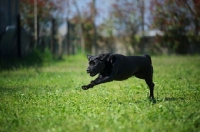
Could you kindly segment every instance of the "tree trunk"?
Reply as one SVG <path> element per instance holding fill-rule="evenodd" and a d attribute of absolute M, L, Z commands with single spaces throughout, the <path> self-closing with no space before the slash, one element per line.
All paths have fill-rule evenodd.
<path fill-rule="evenodd" d="M 85 54 L 85 43 L 84 38 L 83 25 L 81 21 L 80 27 L 81 29 L 80 28 L 81 32 L 80 30 L 81 34 L 80 32 L 80 37 L 81 41 L 80 39 L 81 45 L 81 53 L 84 54 Z"/>
<path fill-rule="evenodd" d="M 66 41 L 66 47 L 67 55 L 70 55 L 70 23 L 67 17 L 67 28 Z"/>
<path fill-rule="evenodd" d="M 17 14 L 17 48 L 18 58 L 21 58 L 21 27 L 20 14 Z"/>
<path fill-rule="evenodd" d="M 81 53 L 84 54 L 85 52 L 85 43 L 84 38 L 83 25 L 81 13 L 79 9 L 76 1 L 74 1 L 74 4 L 78 14 L 79 20 L 80 34 L 79 39 L 80 37 L 80 39 Z"/>
<path fill-rule="evenodd" d="M 55 20 L 53 17 L 52 22 L 52 32 L 51 30 L 52 34 L 51 40 L 51 44 L 50 48 L 51 46 L 51 51 L 53 54 L 54 56 L 56 52 L 56 41 L 55 39 L 56 31 L 55 27 L 56 29 Z"/>
<path fill-rule="evenodd" d="M 37 47 L 38 35 L 38 26 L 37 28 L 38 24 L 37 11 L 37 0 L 34 0 L 34 39 L 35 43 L 34 46 Z"/>
<path fill-rule="evenodd" d="M 92 51 L 91 51 L 93 55 L 96 54 L 96 48 L 97 50 L 96 41 L 96 26 L 95 22 L 96 10 L 95 4 L 96 0 L 93 0 L 92 13 L 93 27 L 93 40 L 92 47 Z"/>

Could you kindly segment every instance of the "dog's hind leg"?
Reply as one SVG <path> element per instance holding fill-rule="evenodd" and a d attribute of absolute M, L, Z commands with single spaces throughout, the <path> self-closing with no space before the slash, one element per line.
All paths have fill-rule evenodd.
<path fill-rule="evenodd" d="M 152 78 L 152 76 L 145 79 L 147 85 L 148 85 L 150 92 L 150 94 L 149 99 L 154 102 L 155 102 L 154 95 L 154 84 Z"/>

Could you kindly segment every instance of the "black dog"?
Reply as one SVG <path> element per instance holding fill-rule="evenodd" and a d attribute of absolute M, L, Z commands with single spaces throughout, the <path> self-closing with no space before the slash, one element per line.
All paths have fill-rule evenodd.
<path fill-rule="evenodd" d="M 89 73 L 91 77 L 92 76 L 99 74 L 98 77 L 89 84 L 84 86 L 82 86 L 82 89 L 86 90 L 95 86 L 96 85 L 103 83 L 109 82 L 115 80 L 120 81 L 125 80 L 132 76 L 136 76 L 137 78 L 144 79 L 150 90 L 150 99 L 154 99 L 154 85 L 152 77 L 153 75 L 153 70 L 151 58 L 149 55 L 139 56 L 123 56 L 125 55 L 106 53 L 108 54 L 101 54 L 97 56 L 86 55 L 89 61 L 89 66 L 87 69 L 87 73 Z"/>

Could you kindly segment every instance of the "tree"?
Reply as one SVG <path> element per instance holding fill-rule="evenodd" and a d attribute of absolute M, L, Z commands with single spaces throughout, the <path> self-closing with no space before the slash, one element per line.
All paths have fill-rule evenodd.
<path fill-rule="evenodd" d="M 93 0 L 92 3 L 91 7 L 92 11 L 91 9 L 92 13 L 92 17 L 93 29 L 93 37 L 92 48 L 92 52 L 91 50 L 92 54 L 96 54 L 97 46 L 96 47 L 97 43 L 96 45 L 97 38 L 95 37 L 97 37 L 96 26 L 95 22 L 96 12 L 96 7 L 95 6 L 96 0 Z"/>
<path fill-rule="evenodd" d="M 59 24 L 59 19 L 56 19 L 56 22 L 55 19 L 57 17 L 61 17 L 57 14 L 63 10 L 61 3 L 62 2 L 61 0 L 57 0 L 56 2 L 53 0 L 21 0 L 20 5 L 20 11 L 22 24 L 24 29 L 31 33 L 34 37 L 35 47 L 39 48 L 43 50 L 48 46 L 54 55 L 55 55 L 56 51 L 55 52 L 56 44 L 55 38 L 58 22 Z M 47 33 L 49 37 L 51 35 L 50 45 L 44 42 L 44 38 L 47 37 Z M 51 27 L 51 31 L 50 29 Z"/>
<path fill-rule="evenodd" d="M 124 33 L 131 34 L 135 34 L 137 32 L 139 24 L 141 24 L 141 21 L 140 21 L 138 12 L 136 11 L 137 9 L 137 1 L 135 2 L 128 0 L 118 0 L 117 2 L 113 4 L 113 9 L 112 7 L 111 13 L 113 14 L 114 18 L 115 27 L 120 30 L 119 34 L 126 34 Z"/>
<path fill-rule="evenodd" d="M 81 49 L 82 53 L 86 52 L 85 51 L 85 50 L 92 53 L 92 54 L 96 54 L 96 50 L 97 46 L 96 42 L 97 40 L 97 34 L 95 22 L 95 17 L 97 13 L 97 10 L 95 6 L 95 1 L 91 1 L 87 3 L 86 4 L 88 8 L 85 8 L 81 10 L 79 6 L 78 5 L 78 1 L 74 0 L 72 3 L 75 8 L 76 12 L 73 16 L 74 17 L 70 18 L 70 22 L 74 24 L 76 28 L 76 31 L 74 35 L 79 36 Z"/>
<path fill-rule="evenodd" d="M 83 55 L 85 52 L 85 43 L 84 39 L 83 24 L 83 20 L 81 12 L 77 4 L 77 1 L 74 0 L 73 2 L 77 12 L 77 15 L 79 19 L 78 24 L 79 22 L 80 32 L 80 39 L 81 51 Z"/>
<path fill-rule="evenodd" d="M 22 19 L 22 23 L 25 29 L 26 29 L 33 32 L 34 30 L 34 16 L 35 12 L 37 12 L 38 20 L 39 22 L 44 21 L 48 18 L 52 17 L 53 16 L 52 12 L 56 10 L 61 8 L 58 7 L 58 4 L 56 4 L 51 0 L 21 0 L 20 3 L 20 12 Z M 34 9 L 36 5 L 37 7 L 37 9 L 34 13 Z"/>
<path fill-rule="evenodd" d="M 117 0 L 112 6 L 111 12 L 114 25 L 118 32 L 118 36 L 123 40 L 126 45 L 127 51 L 130 51 L 127 49 L 131 49 L 130 52 L 131 53 L 134 51 L 133 48 L 138 42 L 136 37 L 136 33 L 140 30 L 144 31 L 144 27 L 145 23 L 144 18 L 145 10 L 144 1 L 142 0 Z"/>
<path fill-rule="evenodd" d="M 163 39 L 161 39 L 163 43 L 164 43 L 168 46 L 173 49 L 175 53 L 179 53 L 184 54 L 189 52 L 188 50 L 190 46 L 191 43 L 196 43 L 196 44 L 200 42 L 200 39 L 198 34 L 200 30 L 199 24 L 200 22 L 200 1 L 196 0 L 182 0 L 178 1 L 170 0 L 162 0 L 164 1 L 158 0 L 152 0 L 150 8 L 151 11 L 153 16 L 153 22 L 152 26 L 155 28 L 159 28 L 161 30 L 165 32 Z"/>

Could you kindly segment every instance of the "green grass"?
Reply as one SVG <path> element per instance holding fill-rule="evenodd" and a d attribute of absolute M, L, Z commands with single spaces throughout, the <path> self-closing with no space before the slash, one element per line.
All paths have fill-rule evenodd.
<path fill-rule="evenodd" d="M 0 71 L 0 132 L 22 131 L 39 132 L 45 131 L 50 132 L 64 132 L 68 131 L 73 132 L 86 132 L 90 131 L 101 132 L 169 132 L 200 132 L 200 56 L 172 56 L 152 57 L 154 68 L 155 96 L 157 100 L 156 104 L 150 103 L 147 98 L 149 91 L 144 81 L 134 77 L 122 82 L 111 82 L 97 86 L 92 89 L 85 91 L 81 89 L 81 85 L 88 84 L 92 78 L 86 72 L 87 62 L 86 57 L 80 56 L 75 56 L 71 57 L 67 57 L 62 61 L 43 67 L 22 67 L 17 69 Z"/>

